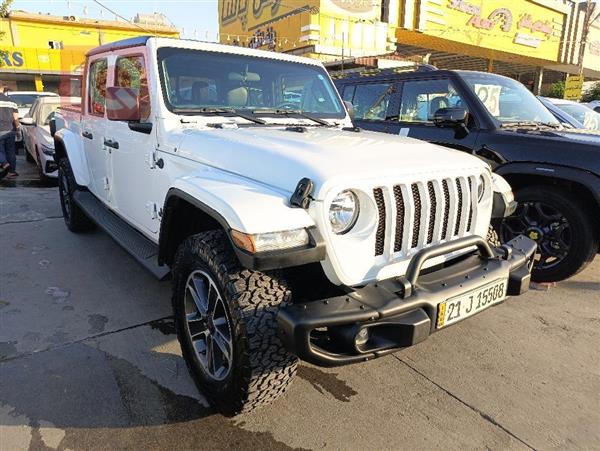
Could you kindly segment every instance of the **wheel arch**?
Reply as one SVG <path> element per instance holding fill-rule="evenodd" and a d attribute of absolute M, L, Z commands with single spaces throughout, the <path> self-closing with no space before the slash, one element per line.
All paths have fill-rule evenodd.
<path fill-rule="evenodd" d="M 178 247 L 187 237 L 204 231 L 222 229 L 229 238 L 230 227 L 226 220 L 215 210 L 188 193 L 177 188 L 171 188 L 167 194 L 163 208 L 159 237 L 159 246 L 158 263 L 172 265 Z"/>
<path fill-rule="evenodd" d="M 77 184 L 84 187 L 89 187 L 91 179 L 87 162 L 80 136 L 67 129 L 61 129 L 55 133 L 54 138 L 55 160 L 57 164 L 61 158 L 68 158 Z"/>
<path fill-rule="evenodd" d="M 571 193 L 589 209 L 588 215 L 593 219 L 596 230 L 600 235 L 600 177 L 583 170 L 553 165 L 528 163 L 526 164 L 509 164 L 501 167 L 496 172 L 504 177 L 514 190 L 529 186 L 540 185 L 551 186 L 566 190 Z"/>

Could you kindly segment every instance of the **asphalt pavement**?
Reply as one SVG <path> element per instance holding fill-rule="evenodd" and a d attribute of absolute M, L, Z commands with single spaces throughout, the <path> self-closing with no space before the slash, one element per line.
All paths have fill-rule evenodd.
<path fill-rule="evenodd" d="M 0 450 L 157 449 L 460 449 L 599 449 L 600 432 L 600 257 L 585 272 L 546 291 L 533 290 L 438 333 L 415 347 L 363 364 L 327 369 L 301 364 L 296 381 L 283 399 L 257 412 L 230 419 L 213 412 L 188 376 L 172 326 L 169 282 L 158 282 L 100 230 L 78 235 L 69 232 L 62 221 L 56 186 L 36 183 L 33 165 L 20 161 L 20 180 L 0 183 Z"/>

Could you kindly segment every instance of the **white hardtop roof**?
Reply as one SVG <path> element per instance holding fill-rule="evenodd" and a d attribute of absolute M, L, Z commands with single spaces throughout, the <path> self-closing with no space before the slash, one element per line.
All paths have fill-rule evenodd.
<path fill-rule="evenodd" d="M 322 66 L 321 62 L 317 60 L 284 53 L 260 50 L 243 47 L 191 40 L 157 37 L 150 37 L 146 45 L 157 48 L 164 47 L 170 47 L 199 50 L 232 54 L 237 54 L 261 58 L 265 58 L 311 65 L 318 66 Z"/>

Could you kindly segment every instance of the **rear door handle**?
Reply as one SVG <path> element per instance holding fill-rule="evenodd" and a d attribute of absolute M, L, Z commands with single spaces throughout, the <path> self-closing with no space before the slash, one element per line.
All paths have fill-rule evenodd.
<path fill-rule="evenodd" d="M 115 149 L 119 149 L 119 143 L 116 141 L 104 139 L 104 145 Z"/>
<path fill-rule="evenodd" d="M 91 132 L 87 131 L 83 131 L 82 134 L 82 136 L 88 139 L 93 139 L 93 134 Z"/>

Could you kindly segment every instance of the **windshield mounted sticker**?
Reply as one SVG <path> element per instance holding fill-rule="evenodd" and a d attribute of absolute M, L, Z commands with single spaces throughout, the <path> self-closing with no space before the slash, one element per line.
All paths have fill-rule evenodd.
<path fill-rule="evenodd" d="M 493 116 L 498 117 L 500 114 L 500 95 L 502 87 L 500 85 L 478 84 L 474 84 L 474 90 L 479 99 L 482 101 L 488 110 Z"/>

